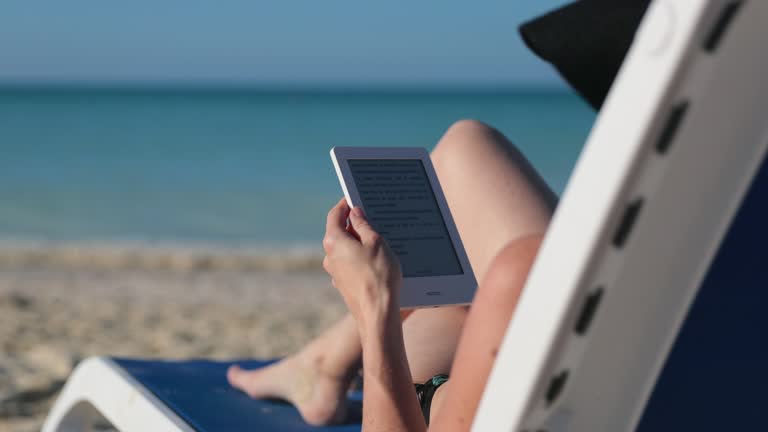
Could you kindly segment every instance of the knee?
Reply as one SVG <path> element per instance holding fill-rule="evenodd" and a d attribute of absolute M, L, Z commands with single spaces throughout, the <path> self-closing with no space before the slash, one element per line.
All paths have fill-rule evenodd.
<path fill-rule="evenodd" d="M 471 146 L 478 142 L 486 140 L 494 131 L 491 127 L 481 121 L 469 119 L 464 119 L 456 122 L 451 125 L 443 135 L 432 153 L 432 157 L 435 162 L 442 161 L 448 159 L 461 157 L 463 153 L 466 153 Z"/>
<path fill-rule="evenodd" d="M 486 136 L 487 135 L 492 134 L 497 131 L 487 124 L 479 120 L 473 119 L 464 119 L 454 122 L 445 133 L 443 139 L 446 140 L 450 140 L 454 138 Z"/>
<path fill-rule="evenodd" d="M 513 148 L 512 144 L 499 132 L 492 127 L 478 120 L 464 119 L 453 123 L 444 134 L 434 149 L 431 154 L 432 161 L 438 171 L 449 169 L 463 164 L 488 150 L 495 151 L 500 147 Z"/>

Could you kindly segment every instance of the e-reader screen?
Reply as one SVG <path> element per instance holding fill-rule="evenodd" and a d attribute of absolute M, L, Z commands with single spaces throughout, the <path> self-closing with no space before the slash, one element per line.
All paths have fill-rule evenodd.
<path fill-rule="evenodd" d="M 369 222 L 376 231 L 385 238 L 391 249 L 399 258 L 403 277 L 433 276 L 464 274 L 453 245 L 422 161 L 417 159 L 348 159 L 348 164 Z"/>

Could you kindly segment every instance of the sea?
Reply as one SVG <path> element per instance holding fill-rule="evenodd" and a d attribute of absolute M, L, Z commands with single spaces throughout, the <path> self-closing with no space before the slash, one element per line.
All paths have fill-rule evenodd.
<path fill-rule="evenodd" d="M 497 128 L 518 146 L 556 192 L 562 192 L 596 114 L 576 95 L 561 88 L 448 89 L 226 88 L 71 88 L 24 87 L 0 88 L 0 243 L 6 250 L 17 245 L 48 247 L 67 245 L 110 247 L 147 246 L 254 248 L 267 250 L 320 247 L 327 210 L 343 195 L 328 153 L 333 146 L 420 146 L 431 150 L 451 123 L 466 118 L 479 119 Z"/>

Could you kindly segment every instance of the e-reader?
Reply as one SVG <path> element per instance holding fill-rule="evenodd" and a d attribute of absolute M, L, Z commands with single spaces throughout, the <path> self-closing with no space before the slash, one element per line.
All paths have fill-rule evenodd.
<path fill-rule="evenodd" d="M 400 308 L 417 308 L 447 305 L 461 305 L 471 303 L 477 284 L 451 213 L 427 151 L 423 148 L 401 147 L 334 147 L 330 153 L 348 205 L 362 208 L 370 224 L 385 240 L 399 260 L 403 277 L 400 299 Z"/>

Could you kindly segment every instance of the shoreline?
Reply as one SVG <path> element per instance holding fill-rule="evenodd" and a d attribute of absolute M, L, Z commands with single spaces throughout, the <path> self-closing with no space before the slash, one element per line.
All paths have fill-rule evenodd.
<path fill-rule="evenodd" d="M 0 270 L 24 268 L 43 269 L 47 268 L 99 270 L 141 270 L 150 271 L 161 270 L 182 273 L 201 271 L 318 271 L 322 269 L 321 263 L 324 255 L 320 247 L 307 245 L 291 245 L 283 246 L 259 245 L 169 244 L 157 244 L 136 242 L 63 242 L 0 241 Z"/>

